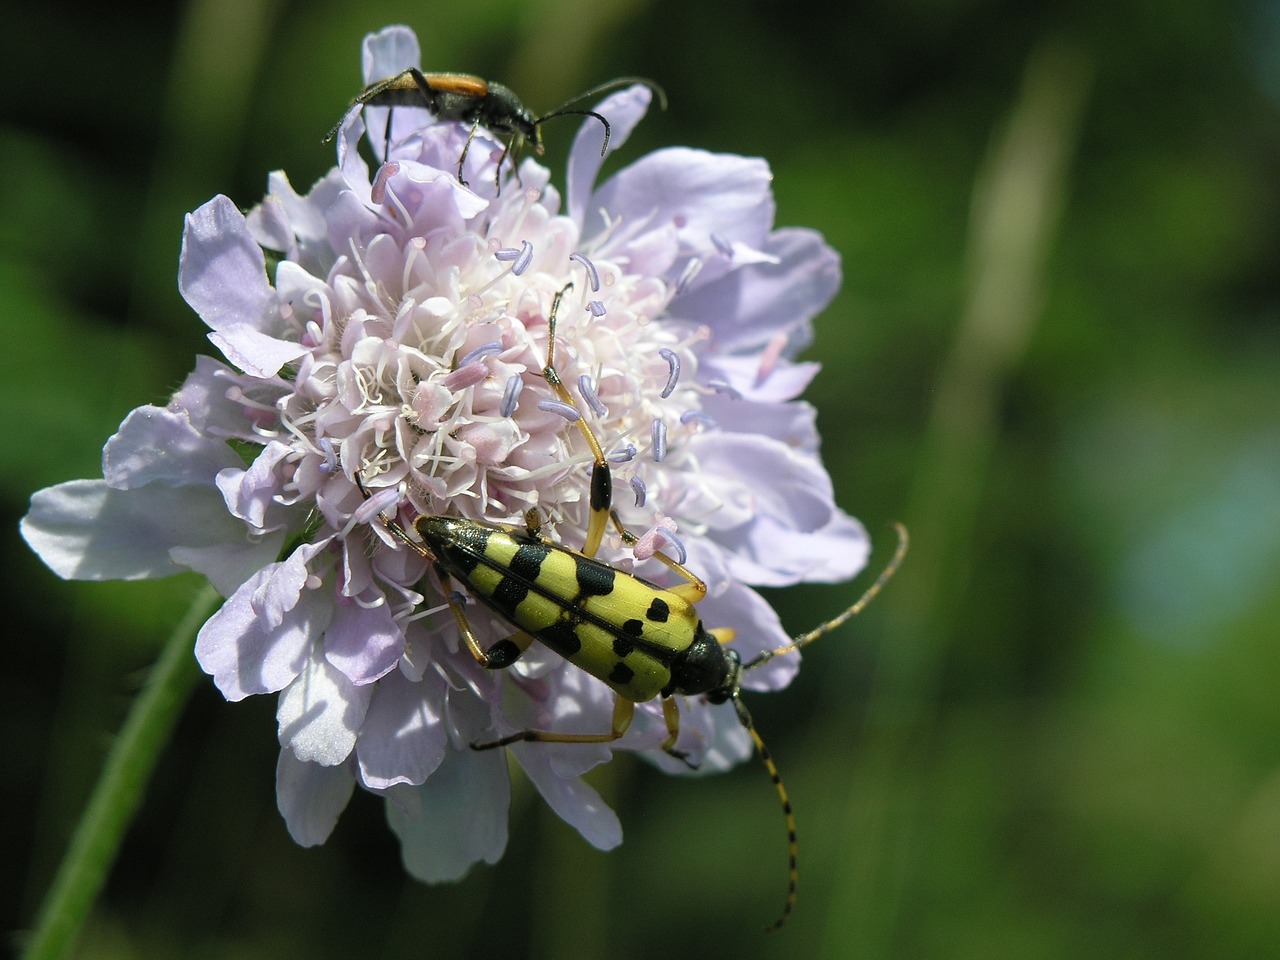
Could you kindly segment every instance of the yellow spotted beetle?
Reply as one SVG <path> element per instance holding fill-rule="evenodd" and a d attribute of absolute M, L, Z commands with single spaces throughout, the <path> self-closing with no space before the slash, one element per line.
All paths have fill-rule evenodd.
<path fill-rule="evenodd" d="M 745 663 L 731 646 L 734 630 L 704 627 L 694 605 L 706 596 L 706 584 L 680 563 L 660 552 L 653 555 L 685 581 L 669 587 L 659 586 L 594 558 L 609 520 L 628 545 L 638 542 L 611 508 L 611 474 L 601 446 L 583 417 L 575 420 L 592 450 L 591 512 L 584 550 L 579 552 L 544 537 L 536 509 L 527 513 L 525 528 L 443 515 L 420 515 L 412 524 L 417 540 L 397 521 L 381 515 L 385 529 L 431 564 L 470 653 L 483 668 L 500 669 L 512 665 L 535 640 L 610 686 L 617 693 L 610 731 L 593 735 L 529 729 L 470 745 L 479 751 L 521 742 L 608 743 L 623 737 L 632 722 L 636 704 L 660 697 L 668 735 L 661 749 L 688 763 L 686 754 L 676 748 L 680 727 L 676 696 L 704 696 L 709 703 L 732 702 L 777 790 L 786 820 L 789 848 L 789 886 L 783 912 L 770 929 L 780 927 L 792 911 L 796 897 L 798 847 L 794 817 L 777 768 L 740 697 L 742 675 L 778 656 L 801 648 L 861 612 L 900 565 L 907 548 L 906 528 L 897 524 L 899 543 L 893 558 L 859 600 L 837 616 L 779 648 L 763 652 Z M 485 649 L 474 634 L 462 606 L 447 586 L 452 581 L 517 629 Z M 564 403 L 577 407 L 554 366 L 556 313 L 567 287 L 555 295 L 549 319 L 549 342 L 544 377 Z M 364 496 L 370 497 L 358 472 L 353 478 Z"/>
<path fill-rule="evenodd" d="M 667 107 L 665 93 L 654 81 L 637 77 L 623 77 L 606 82 L 577 95 L 549 113 L 535 117 L 509 87 L 474 75 L 444 72 L 426 73 L 411 67 L 398 74 L 372 83 L 355 98 L 347 112 L 328 134 L 324 142 L 332 140 L 352 111 L 364 106 L 425 108 L 440 120 L 458 120 L 472 124 L 458 162 L 457 177 L 462 186 L 468 185 L 463 176 L 463 165 L 478 128 L 483 126 L 507 140 L 495 174 L 495 186 L 499 188 L 502 163 L 510 155 L 514 169 L 522 143 L 529 141 L 538 156 L 544 152 L 540 128 L 551 119 L 567 116 L 593 117 L 602 124 L 604 132 L 601 156 L 606 154 L 611 132 L 609 121 L 595 110 L 566 109 L 581 100 L 625 86 L 639 83 L 654 91 L 663 110 Z M 390 125 L 388 121 L 387 134 L 389 147 Z"/>

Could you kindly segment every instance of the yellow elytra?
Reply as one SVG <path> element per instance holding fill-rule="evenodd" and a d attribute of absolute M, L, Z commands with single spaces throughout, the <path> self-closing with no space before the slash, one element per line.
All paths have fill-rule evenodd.
<path fill-rule="evenodd" d="M 533 638 L 607 684 L 632 704 L 663 695 L 708 693 L 724 681 L 729 671 L 721 642 L 728 638 L 723 631 L 717 636 L 704 629 L 689 593 L 700 596 L 706 589 L 699 583 L 687 590 L 663 588 L 543 538 L 533 528 L 523 529 L 439 516 L 420 517 L 413 526 L 440 570 L 464 584 L 472 595 L 524 633 L 526 637 L 505 639 L 484 652 L 480 662 L 491 669 L 509 665 Z"/>

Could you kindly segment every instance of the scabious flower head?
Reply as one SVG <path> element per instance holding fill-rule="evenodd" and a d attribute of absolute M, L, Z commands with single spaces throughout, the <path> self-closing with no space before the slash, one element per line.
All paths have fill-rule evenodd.
<path fill-rule="evenodd" d="M 247 214 L 219 196 L 187 217 L 179 285 L 227 362 L 203 357 L 167 406 L 135 409 L 104 448 L 103 480 L 76 481 L 37 492 L 22 527 L 27 540 L 59 575 L 88 579 L 162 576 L 186 568 L 205 574 L 228 600 L 198 634 L 195 655 L 227 699 L 278 694 L 278 805 L 298 843 L 323 843 L 356 785 L 384 796 L 410 872 L 427 880 L 456 879 L 478 860 L 496 861 L 505 846 L 509 772 L 503 751 L 472 751 L 470 743 L 526 727 L 595 734 L 609 730 L 613 694 L 604 684 L 534 644 L 512 669 L 479 668 L 423 559 L 395 539 L 378 517 L 444 514 L 517 524 L 535 508 L 549 537 L 577 549 L 585 540 L 592 455 L 572 418 L 586 417 L 613 470 L 616 509 L 639 543 L 606 536 L 600 559 L 670 583 L 654 552 L 685 560 L 711 587 L 699 610 L 708 626 L 734 628 L 743 659 L 788 642 L 774 612 L 750 586 L 850 578 L 864 564 L 868 547 L 863 529 L 834 505 L 810 406 L 795 400 L 818 368 L 789 358 L 810 341 L 810 321 L 839 286 L 838 259 L 815 232 L 774 228 L 769 170 L 763 161 L 675 147 L 649 154 L 597 187 L 602 129 L 588 118 L 571 149 L 564 205 L 546 169 L 528 159 L 494 182 L 504 145 L 477 129 L 461 185 L 455 171 L 470 129 L 412 108 L 364 109 L 381 164 L 372 175 L 355 148 L 365 119 L 354 110 L 339 133 L 339 165 L 302 196 L 277 172 L 262 203 Z M 601 849 L 621 842 L 619 821 L 580 776 L 619 749 L 639 752 L 673 772 L 686 769 L 659 749 L 667 733 L 656 704 L 641 704 L 631 730 L 615 744 L 516 744 L 512 755 L 555 811 Z M 683 698 L 680 746 L 702 770 L 721 770 L 751 752 L 731 705 Z M 378 80 L 418 63 L 417 39 L 396 26 L 365 39 L 365 79 Z M 646 111 L 651 93 L 639 85 L 610 96 L 595 108 L 612 123 L 611 149 L 619 148 Z M 560 290 L 555 366 L 576 400 L 565 405 L 543 378 L 551 306 Z M 788 655 L 744 676 L 744 686 L 774 690 L 790 681 L 798 657 Z M 512 630 L 472 602 L 465 613 L 485 648 Z"/>

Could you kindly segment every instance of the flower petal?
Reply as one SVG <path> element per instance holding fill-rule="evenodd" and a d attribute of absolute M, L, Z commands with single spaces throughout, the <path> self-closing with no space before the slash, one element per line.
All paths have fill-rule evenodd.
<path fill-rule="evenodd" d="M 290 749 L 299 760 L 332 766 L 342 763 L 353 749 L 369 703 L 372 688 L 356 686 L 325 660 L 320 643 L 312 643 L 299 675 L 282 691 L 277 708 L 278 735 L 281 746 Z"/>
<path fill-rule="evenodd" d="M 443 715 L 446 686 L 442 678 L 432 670 L 427 670 L 418 682 L 410 681 L 398 672 L 391 673 L 377 684 L 356 745 L 356 754 L 362 781 L 369 789 L 385 789 L 398 784 L 422 784 L 435 772 L 444 759 L 448 745 Z"/>
<path fill-rule="evenodd" d="M 209 327 L 215 331 L 232 324 L 245 324 L 252 328 L 267 332 L 279 319 L 275 298 L 267 279 L 263 252 L 255 241 L 243 215 L 229 198 L 219 195 L 186 216 L 179 272 L 179 289 L 183 297 Z"/>
<path fill-rule="evenodd" d="M 229 512 L 257 530 L 264 531 L 281 529 L 285 524 L 277 515 L 281 512 L 277 500 L 281 493 L 282 483 L 276 468 L 292 454 L 292 447 L 282 442 L 273 440 L 268 442 L 248 469 L 244 469 L 237 457 L 238 466 L 221 471 L 215 479 L 216 485 L 223 495 Z M 270 524 L 268 518 L 269 510 L 273 514 Z"/>
<path fill-rule="evenodd" d="M 124 490 L 136 489 L 151 483 L 179 486 L 190 484 L 208 485 L 219 471 L 243 462 L 225 442 L 203 436 L 182 412 L 151 406 L 144 406 L 131 411 L 104 447 L 103 458 L 104 479 L 113 489 Z"/>
<path fill-rule="evenodd" d="M 758 654 L 787 645 L 792 639 L 783 626 L 776 612 L 759 593 L 739 581 L 730 581 L 728 587 L 717 596 L 708 598 L 698 606 L 705 623 L 712 628 L 732 628 L 736 634 L 733 645 L 745 663 Z M 776 658 L 743 674 L 743 687 L 759 690 L 777 690 L 785 688 L 798 672 L 800 657 L 798 653 Z"/>
<path fill-rule="evenodd" d="M 77 480 L 41 490 L 32 496 L 30 510 L 19 525 L 25 541 L 55 573 L 67 580 L 126 580 L 168 577 L 184 570 L 170 553 L 175 546 L 213 546 L 244 541 L 244 525 L 227 514 L 220 497 L 212 487 L 169 487 L 157 484 L 130 491 L 113 490 L 102 480 Z"/>
<path fill-rule="evenodd" d="M 196 638 L 196 657 L 227 700 L 239 700 L 250 695 L 277 691 L 289 684 L 300 673 L 314 638 L 324 629 L 331 612 L 332 601 L 319 590 L 304 590 L 309 576 L 305 564 L 321 545 L 302 545 L 286 561 L 269 565 L 245 582 L 203 626 Z"/>
<path fill-rule="evenodd" d="M 766 586 L 786 586 L 801 582 L 840 582 L 850 579 L 864 568 L 870 552 L 870 542 L 865 530 L 858 521 L 834 507 L 830 519 L 820 528 L 809 530 L 797 530 L 769 517 L 761 516 L 752 524 L 718 535 L 717 540 L 727 552 L 730 575 L 751 583 Z"/>
<path fill-rule="evenodd" d="M 247 418 L 244 405 L 230 397 L 243 392 L 242 375 L 212 357 L 202 355 L 197 357 L 195 369 L 188 375 L 181 388 L 171 397 L 166 409 L 187 419 L 196 432 L 208 438 L 226 439 L 233 438 L 260 442 L 260 438 L 252 432 L 252 425 Z"/>
<path fill-rule="evenodd" d="M 170 557 L 177 563 L 207 578 L 223 597 L 230 597 L 241 585 L 258 571 L 278 557 L 286 539 L 286 531 L 279 530 L 272 533 L 204 546 L 178 546 L 170 549 Z"/>
<path fill-rule="evenodd" d="M 242 323 L 227 323 L 207 336 L 210 340 L 234 366 L 254 377 L 266 379 L 275 376 L 282 367 L 305 356 L 309 350 L 301 344 L 276 338 L 263 333 L 253 325 Z"/>
<path fill-rule="evenodd" d="M 362 72 L 366 85 L 394 76 L 409 68 L 420 66 L 420 48 L 415 33 L 407 27 L 395 25 L 365 36 L 362 48 Z M 395 124 L 391 139 L 394 143 L 414 130 L 435 122 L 423 103 L 423 110 L 410 106 L 397 108 L 394 112 L 386 107 L 365 107 L 363 113 L 370 141 L 377 156 L 382 160 L 387 140 L 386 131 L 388 119 L 392 119 Z"/>
<path fill-rule="evenodd" d="M 519 763 L 553 811 L 577 831 L 593 846 L 601 850 L 610 850 L 622 842 L 622 829 L 617 816 L 594 789 L 577 777 L 561 777 L 553 771 L 550 757 L 542 744 L 520 744 L 511 748 Z"/>
<path fill-rule="evenodd" d="M 600 211 L 607 210 L 611 219 L 622 223 L 601 248 L 607 255 L 624 254 L 646 233 L 675 225 L 682 249 L 697 253 L 714 253 L 719 243 L 739 241 L 755 248 L 763 245 L 774 220 L 775 206 L 770 188 L 771 172 L 764 160 L 683 148 L 668 148 L 647 155 L 606 182 L 592 199 L 582 232 L 586 238 L 604 232 L 607 226 Z"/>
<path fill-rule="evenodd" d="M 344 599 L 335 605 L 332 619 L 325 635 L 325 658 L 354 683 L 360 685 L 371 683 L 392 671 L 404 651 L 405 641 L 403 630 L 394 619 L 388 602 L 373 590 L 364 592 L 359 601 Z"/>
<path fill-rule="evenodd" d="M 762 249 L 777 260 L 773 263 L 758 263 L 734 269 L 710 283 L 694 284 L 691 290 L 671 301 L 670 316 L 710 325 L 718 349 L 730 353 L 761 349 L 780 333 L 788 337 L 788 356 L 793 356 L 812 341 L 810 320 L 830 303 L 841 283 L 840 258 L 816 232 L 803 229 L 785 229 L 772 232 Z"/>
<path fill-rule="evenodd" d="M 807 403 L 798 401 L 774 403 L 766 403 L 714 394 L 703 399 L 703 411 L 713 417 L 719 429 L 729 433 L 756 433 L 774 438 L 792 448 L 816 456 L 820 439 L 817 431 L 815 407 Z"/>
<path fill-rule="evenodd" d="M 744 398 L 767 403 L 791 400 L 803 393 L 822 367 L 814 362 L 792 363 L 782 359 L 762 376 L 761 359 L 755 356 L 738 356 L 716 355 L 707 359 L 700 373 L 708 380 L 723 380 Z"/>
<path fill-rule="evenodd" d="M 323 844 L 333 830 L 339 816 L 349 801 L 354 787 L 354 779 L 347 765 L 327 766 L 298 760 L 289 749 L 281 749 L 277 766 L 277 808 L 284 818 L 289 834 L 299 846 L 308 847 Z"/>
<path fill-rule="evenodd" d="M 599 122 L 587 116 L 577 133 L 567 163 L 566 186 L 568 215 L 576 224 L 582 225 L 595 181 L 607 155 L 601 156 L 601 148 L 604 132 Z M 609 119 L 610 129 L 609 154 L 625 144 L 631 133 L 646 113 L 654 93 L 642 83 L 609 95 L 592 109 Z"/>
<path fill-rule="evenodd" d="M 495 863 L 501 856 L 507 843 L 507 820 L 510 795 L 506 758 L 501 750 L 476 752 L 465 748 L 449 750 L 440 766 L 422 786 L 398 785 L 386 790 L 388 822 L 401 841 L 402 860 L 409 873 L 428 883 L 450 882 L 462 878 L 476 862 Z"/>

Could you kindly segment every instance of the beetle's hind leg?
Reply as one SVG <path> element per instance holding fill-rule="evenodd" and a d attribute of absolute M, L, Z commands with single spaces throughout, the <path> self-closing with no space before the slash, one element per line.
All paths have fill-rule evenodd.
<path fill-rule="evenodd" d="M 616 696 L 610 732 L 599 734 L 580 734 L 534 729 L 527 729 L 513 733 L 492 741 L 471 743 L 471 748 L 477 750 L 487 750 L 522 742 L 565 743 L 611 743 L 621 738 L 630 727 L 635 713 L 635 703 L 622 696 Z M 678 707 L 674 699 L 664 697 L 662 702 L 664 718 L 669 735 L 662 745 L 664 751 L 696 770 L 696 765 L 689 762 L 687 753 L 674 749 L 679 732 L 679 716 Z"/>

